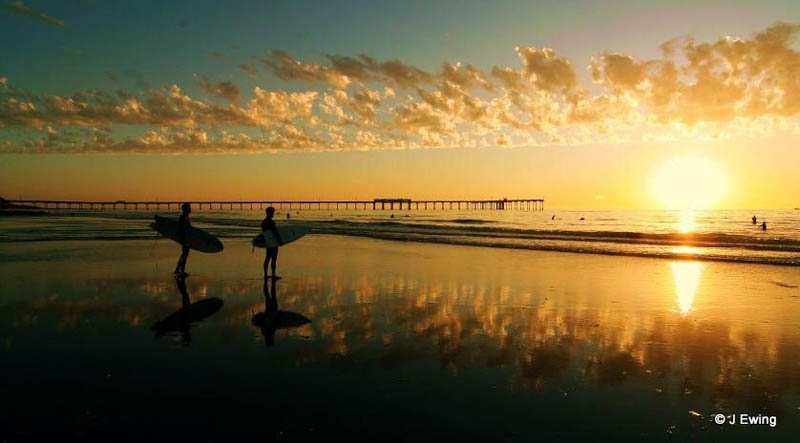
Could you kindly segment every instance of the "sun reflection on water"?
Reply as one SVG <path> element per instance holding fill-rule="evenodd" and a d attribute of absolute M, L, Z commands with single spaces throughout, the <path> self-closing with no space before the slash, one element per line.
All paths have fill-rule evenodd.
<path fill-rule="evenodd" d="M 675 287 L 677 303 L 681 315 L 686 316 L 692 309 L 699 284 L 703 266 L 701 262 L 691 261 L 674 261 L 669 264 L 672 271 Z"/>
<path fill-rule="evenodd" d="M 678 228 L 679 232 L 686 234 L 695 231 L 696 227 L 694 211 L 690 209 L 686 209 L 679 213 Z"/>

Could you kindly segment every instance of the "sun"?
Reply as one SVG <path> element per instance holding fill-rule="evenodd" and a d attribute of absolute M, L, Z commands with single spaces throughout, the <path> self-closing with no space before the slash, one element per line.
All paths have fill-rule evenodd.
<path fill-rule="evenodd" d="M 677 210 L 690 210 L 707 209 L 714 206 L 727 193 L 728 183 L 726 175 L 719 165 L 706 157 L 692 154 L 673 157 L 662 164 L 654 173 L 651 178 L 650 189 L 655 200 L 668 209 Z"/>

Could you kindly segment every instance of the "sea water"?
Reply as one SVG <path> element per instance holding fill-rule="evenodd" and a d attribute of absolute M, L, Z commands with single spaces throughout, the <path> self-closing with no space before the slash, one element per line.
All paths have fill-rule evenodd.
<path fill-rule="evenodd" d="M 800 210 L 716 210 L 694 211 L 624 210 L 547 210 L 542 211 L 419 209 L 372 210 L 297 208 L 279 208 L 275 219 L 280 223 L 300 223 L 309 225 L 314 233 L 360 236 L 392 240 L 471 245 L 491 247 L 653 257 L 701 259 L 789 265 L 800 265 Z M 110 211 L 82 212 L 61 210 L 42 217 L 8 217 L 0 219 L 0 242 L 96 239 L 150 239 L 158 236 L 147 226 L 154 214 L 169 215 L 174 211 Z M 203 210 L 196 208 L 192 215 L 193 224 L 223 238 L 248 238 L 258 234 L 262 210 L 245 208 L 240 210 Z M 761 228 L 761 222 L 767 222 L 767 230 Z M 754 225 L 750 218 L 755 215 L 758 221 Z"/>

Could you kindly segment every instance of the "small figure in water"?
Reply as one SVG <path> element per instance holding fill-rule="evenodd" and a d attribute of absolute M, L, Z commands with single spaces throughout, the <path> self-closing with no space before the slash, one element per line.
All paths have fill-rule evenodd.
<path fill-rule="evenodd" d="M 288 221 L 291 217 L 290 213 L 288 211 L 286 214 L 286 218 Z"/>
<path fill-rule="evenodd" d="M 756 215 L 753 215 L 752 220 L 752 224 L 755 225 L 757 224 L 757 219 Z"/>
<path fill-rule="evenodd" d="M 174 274 L 177 276 L 186 276 L 185 268 L 190 249 L 186 241 L 186 237 L 188 229 L 191 225 L 190 220 L 191 206 L 188 202 L 181 205 L 181 214 L 178 219 L 178 237 L 179 241 L 182 246 L 182 252 L 175 269 Z"/>
<path fill-rule="evenodd" d="M 555 220 L 556 216 L 555 218 L 555 215 L 552 215 L 551 220 Z"/>
<path fill-rule="evenodd" d="M 762 231 L 766 231 L 767 229 L 767 223 L 765 222 L 763 222 L 761 226 Z"/>
<path fill-rule="evenodd" d="M 284 244 L 283 243 L 274 220 L 275 208 L 271 206 L 266 209 L 266 218 L 262 221 L 261 226 L 262 232 L 272 232 L 280 245 Z M 268 274 L 268 264 L 271 263 L 272 275 L 273 278 L 277 278 L 276 271 L 278 252 L 278 246 L 266 248 L 266 255 L 263 267 L 264 267 L 264 277 L 266 278 Z"/>

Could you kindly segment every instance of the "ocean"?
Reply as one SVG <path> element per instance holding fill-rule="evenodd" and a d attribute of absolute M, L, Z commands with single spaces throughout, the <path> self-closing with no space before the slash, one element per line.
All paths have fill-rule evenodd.
<path fill-rule="evenodd" d="M 547 210 L 542 211 L 496 210 L 355 210 L 279 209 L 276 216 L 279 223 L 300 223 L 309 225 L 314 233 L 368 237 L 389 240 L 507 248 L 646 257 L 678 258 L 800 266 L 800 210 L 711 210 L 687 212 L 659 210 Z M 42 217 L 0 217 L 0 242 L 19 242 L 61 240 L 157 239 L 158 235 L 148 227 L 154 214 L 177 215 L 177 211 L 115 211 L 93 212 L 61 210 Z M 193 225 L 206 229 L 222 238 L 250 238 L 257 234 L 263 213 L 261 209 L 245 210 L 195 210 L 192 215 Z M 758 225 L 752 225 L 752 215 L 758 216 Z M 767 222 L 767 231 L 761 229 L 761 222 Z"/>

